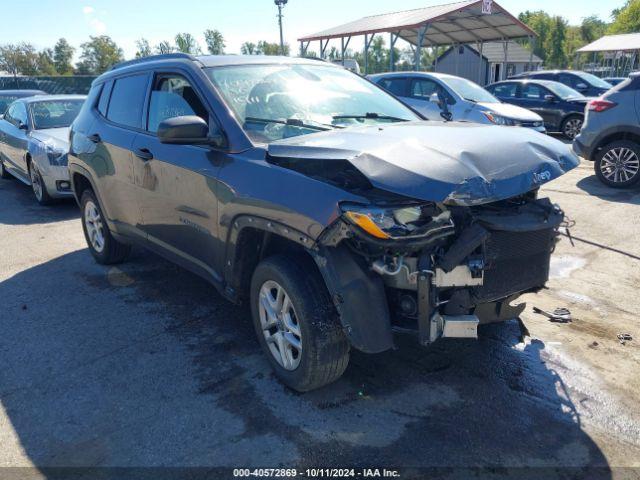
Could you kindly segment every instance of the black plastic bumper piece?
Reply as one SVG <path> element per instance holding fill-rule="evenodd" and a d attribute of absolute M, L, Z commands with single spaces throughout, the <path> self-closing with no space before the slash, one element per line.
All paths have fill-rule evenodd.
<path fill-rule="evenodd" d="M 340 316 L 343 327 L 353 347 L 365 353 L 380 353 L 394 348 L 389 309 L 383 282 L 380 276 L 362 267 L 356 260 L 353 253 L 344 244 L 335 248 L 326 246 L 313 254 Z"/>

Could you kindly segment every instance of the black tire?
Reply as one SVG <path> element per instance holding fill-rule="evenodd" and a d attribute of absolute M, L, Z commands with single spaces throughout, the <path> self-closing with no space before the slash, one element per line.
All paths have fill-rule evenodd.
<path fill-rule="evenodd" d="M 567 138 L 573 141 L 578 134 L 579 134 L 582 127 L 584 121 L 584 117 L 580 115 L 570 115 L 562 122 L 561 129 L 562 134 Z M 579 127 L 576 126 L 579 125 Z"/>
<path fill-rule="evenodd" d="M 11 174 L 4 168 L 4 164 L 1 158 L 0 160 L 0 178 L 4 179 L 8 179 L 12 178 Z"/>
<path fill-rule="evenodd" d="M 31 181 L 32 185 L 32 189 L 37 202 L 42 206 L 47 206 L 52 204 L 54 200 L 50 195 L 46 187 L 46 185 L 40 172 L 36 165 L 31 162 L 29 164 L 29 177 Z"/>
<path fill-rule="evenodd" d="M 131 246 L 117 241 L 112 235 L 104 218 L 101 207 L 93 191 L 88 189 L 83 192 L 81 199 L 82 226 L 86 241 L 90 251 L 97 263 L 104 265 L 111 265 L 121 263 L 127 258 L 131 250 Z M 94 207 L 102 226 L 101 230 L 103 239 L 102 248 L 97 248 L 92 241 L 88 230 L 87 213 L 89 210 L 89 204 Z M 96 222 L 88 222 L 94 224 Z"/>
<path fill-rule="evenodd" d="M 313 261 L 302 255 L 294 257 L 279 255 L 263 260 L 255 270 L 251 284 L 251 302 L 253 321 L 259 341 L 277 376 L 285 385 L 299 392 L 306 392 L 320 388 L 333 382 L 341 377 L 348 365 L 350 345 L 343 331 L 335 308 L 332 303 L 325 285 Z M 298 366 L 293 370 L 287 369 L 280 365 L 267 343 L 261 324 L 260 313 L 260 291 L 267 282 L 275 282 L 282 287 L 290 299 L 293 306 L 297 326 L 301 333 L 300 338 L 302 347 Z"/>
<path fill-rule="evenodd" d="M 636 185 L 640 182 L 640 145 L 634 142 L 624 140 L 610 143 L 603 148 L 597 153 L 595 161 L 595 172 L 599 180 L 606 185 L 615 188 L 629 188 Z M 627 157 L 626 151 L 631 158 L 625 166 L 632 171 L 626 170 L 616 175 L 615 165 L 610 162 L 615 162 L 618 153 L 623 155 L 623 159 Z M 627 178 L 628 174 L 632 176 Z M 636 173 L 632 174 L 633 170 Z"/>

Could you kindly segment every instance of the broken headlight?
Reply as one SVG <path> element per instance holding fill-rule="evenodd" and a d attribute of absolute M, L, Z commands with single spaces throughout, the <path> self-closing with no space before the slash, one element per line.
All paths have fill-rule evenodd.
<path fill-rule="evenodd" d="M 67 166 L 67 152 L 50 146 L 48 146 L 46 151 L 48 159 L 50 165 L 55 166 Z"/>
<path fill-rule="evenodd" d="M 396 208 L 374 207 L 367 207 L 352 205 L 342 205 L 344 216 L 349 223 L 375 238 L 380 240 L 403 239 L 426 236 L 433 232 L 433 228 L 453 226 L 450 213 L 441 210 L 434 204 L 428 204 Z"/>

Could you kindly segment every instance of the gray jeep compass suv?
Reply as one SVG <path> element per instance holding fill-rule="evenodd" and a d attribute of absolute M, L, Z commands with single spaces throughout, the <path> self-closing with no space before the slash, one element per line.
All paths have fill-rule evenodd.
<path fill-rule="evenodd" d="M 280 380 L 300 392 L 315 389 L 339 378 L 347 366 L 351 347 L 372 354 L 394 348 L 394 331 L 415 334 L 423 346 L 444 338 L 476 338 L 478 324 L 517 318 L 524 306 L 510 304 L 523 293 L 540 290 L 548 279 L 550 258 L 564 214 L 557 206 L 537 195 L 539 187 L 578 165 L 578 158 L 560 142 L 527 129 L 441 121 L 428 122 L 375 85 L 338 66 L 312 60 L 272 57 L 201 57 L 173 54 L 123 63 L 97 79 L 71 133 L 70 170 L 74 191 L 82 210 L 82 224 L 91 253 L 100 264 L 123 262 L 133 244 L 144 246 L 204 277 L 232 302 L 249 302 L 258 339 Z"/>

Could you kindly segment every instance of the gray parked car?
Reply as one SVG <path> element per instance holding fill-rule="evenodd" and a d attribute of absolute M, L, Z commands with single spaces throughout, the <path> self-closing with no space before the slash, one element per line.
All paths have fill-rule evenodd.
<path fill-rule="evenodd" d="M 639 184 L 640 178 L 640 73 L 635 73 L 629 78 L 606 93 L 600 98 L 591 101 L 588 106 L 585 121 L 580 134 L 573 143 L 575 152 L 587 159 L 595 162 L 595 171 L 599 179 L 607 185 L 616 188 L 626 188 Z"/>
<path fill-rule="evenodd" d="M 181 53 L 130 61 L 97 78 L 72 129 L 69 167 L 89 250 L 99 264 L 123 262 L 133 244 L 148 248 L 204 277 L 231 301 L 250 303 L 256 335 L 279 379 L 299 392 L 318 388 L 340 377 L 348 364 L 350 348 L 374 354 L 394 348 L 393 331 L 414 332 L 423 346 L 450 337 L 476 338 L 478 324 L 515 319 L 525 307 L 511 305 L 522 293 L 540 290 L 548 280 L 550 259 L 564 213 L 547 199 L 538 198 L 539 187 L 578 165 L 578 158 L 559 141 L 529 130 L 456 122 L 427 122 L 392 96 L 353 73 L 329 63 L 285 57 L 233 56 L 192 57 Z"/>
<path fill-rule="evenodd" d="M 39 95 L 46 95 L 46 92 L 39 90 L 0 90 L 0 116 L 5 112 L 8 106 L 16 100 L 32 96 Z"/>
<path fill-rule="evenodd" d="M 398 72 L 393 73 L 373 75 L 368 78 L 412 107 L 429 119 L 436 120 L 442 117 L 456 121 L 467 121 L 477 123 L 527 127 L 542 133 L 546 132 L 542 117 L 531 111 L 517 106 L 504 103 L 475 83 L 463 78 L 444 74 L 416 72 Z"/>
<path fill-rule="evenodd" d="M 0 176 L 7 179 L 11 175 L 32 187 L 37 200 L 42 205 L 50 204 L 55 198 L 72 197 L 72 192 L 67 167 L 67 157 L 69 145 L 69 127 L 76 117 L 86 97 L 73 95 L 62 95 L 58 96 L 38 96 L 17 100 L 9 106 L 0 122 Z"/>

